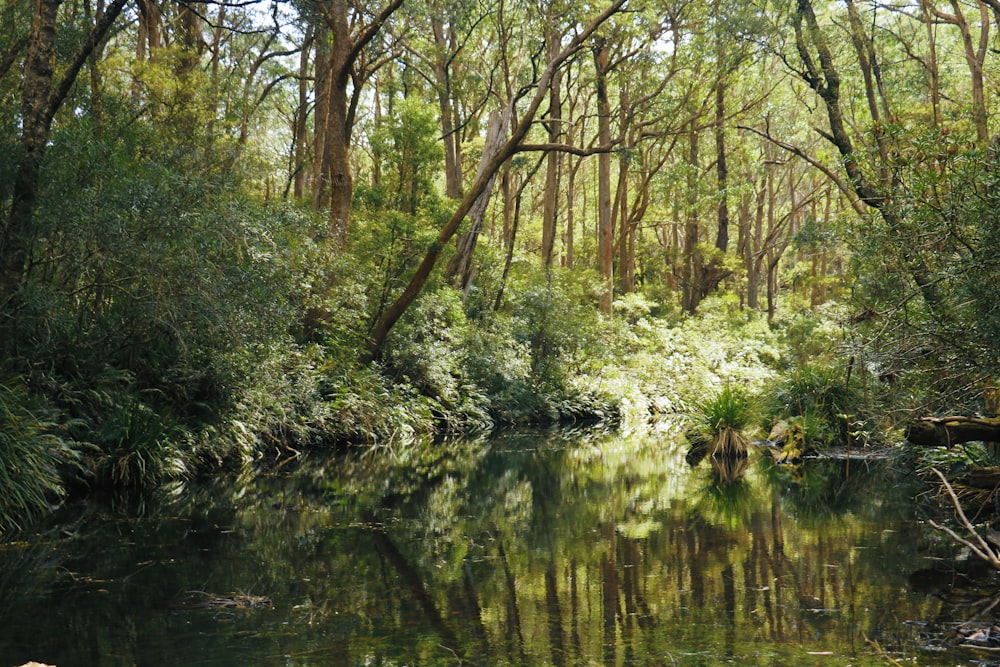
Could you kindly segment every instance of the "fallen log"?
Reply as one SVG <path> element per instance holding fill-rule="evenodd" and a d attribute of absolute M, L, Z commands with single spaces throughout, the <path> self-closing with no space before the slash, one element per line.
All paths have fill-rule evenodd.
<path fill-rule="evenodd" d="M 924 418 L 910 424 L 905 431 L 905 437 L 910 443 L 925 446 L 937 446 L 950 447 L 955 444 L 973 441 L 1000 442 L 1000 418 L 980 418 L 957 416 L 946 416 L 948 417 Z"/>

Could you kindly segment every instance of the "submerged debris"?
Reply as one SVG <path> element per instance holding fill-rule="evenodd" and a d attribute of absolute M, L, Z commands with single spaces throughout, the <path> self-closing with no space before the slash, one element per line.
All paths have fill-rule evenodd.
<path fill-rule="evenodd" d="M 1000 653 L 1000 628 L 997 624 L 981 623 L 966 623 L 956 628 L 959 644 L 962 647 L 988 651 L 994 651 Z"/>
<path fill-rule="evenodd" d="M 217 595 L 202 591 L 187 591 L 181 607 L 191 609 L 235 609 L 252 610 L 264 607 L 270 608 L 272 604 L 270 598 L 265 596 L 260 596 L 239 592 L 226 595 Z"/>

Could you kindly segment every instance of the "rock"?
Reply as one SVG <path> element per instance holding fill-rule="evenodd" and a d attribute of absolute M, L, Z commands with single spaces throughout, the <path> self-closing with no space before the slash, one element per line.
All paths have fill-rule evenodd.
<path fill-rule="evenodd" d="M 788 422 L 784 420 L 781 420 L 772 427 L 767 439 L 772 445 L 783 446 L 787 438 Z"/>

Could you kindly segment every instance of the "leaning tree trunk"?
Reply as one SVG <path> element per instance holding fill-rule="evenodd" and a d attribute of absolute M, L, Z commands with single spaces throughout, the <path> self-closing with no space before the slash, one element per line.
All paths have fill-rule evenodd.
<path fill-rule="evenodd" d="M 467 295 L 472 283 L 473 271 L 472 262 L 478 238 L 485 216 L 486 208 L 490 199 L 495 179 L 495 172 L 490 177 L 485 189 L 476 199 L 469 212 L 470 229 L 460 236 L 457 243 L 457 251 L 448 265 L 447 274 L 449 280 L 453 282 Z M 494 155 L 500 151 L 509 126 L 512 110 L 509 106 L 504 111 L 491 113 L 488 123 L 487 135 L 477 176 L 478 179 L 487 167 Z"/>

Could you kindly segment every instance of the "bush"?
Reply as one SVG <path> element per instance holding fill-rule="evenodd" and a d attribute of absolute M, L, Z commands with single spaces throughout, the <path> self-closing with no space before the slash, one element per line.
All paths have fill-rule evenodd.
<path fill-rule="evenodd" d="M 180 478 L 188 472 L 182 437 L 184 432 L 175 421 L 157 413 L 148 405 L 126 391 L 108 394 L 107 415 L 94 435 L 94 443 L 100 450 L 94 469 L 95 482 L 103 486 L 140 489 L 154 486 L 168 480 Z"/>
<path fill-rule="evenodd" d="M 32 399 L 19 378 L 8 378 L 0 384 L 0 532 L 23 527 L 26 521 L 49 508 L 51 503 L 65 495 L 61 472 L 62 468 L 77 466 L 79 457 L 71 441 L 65 437 L 57 414 L 40 406 L 36 400 Z"/>
<path fill-rule="evenodd" d="M 840 365 L 828 365 L 817 363 L 807 364 L 794 368 L 771 397 L 768 411 L 773 421 L 784 420 L 801 424 L 806 441 L 815 446 L 827 446 L 837 443 L 846 443 L 852 425 L 860 419 L 855 413 L 861 406 L 863 396 L 856 387 L 859 380 L 849 387 L 847 381 L 848 373 L 846 368 Z"/>

